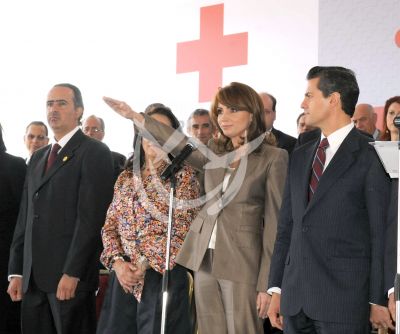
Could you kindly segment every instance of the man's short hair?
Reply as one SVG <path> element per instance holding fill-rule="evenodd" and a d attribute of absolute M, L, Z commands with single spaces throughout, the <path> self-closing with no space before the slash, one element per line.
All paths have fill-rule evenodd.
<path fill-rule="evenodd" d="M 187 121 L 187 131 L 190 131 L 191 123 L 191 121 L 193 117 L 204 116 L 208 116 L 210 120 L 210 126 L 213 127 L 211 116 L 209 111 L 205 109 L 199 108 L 197 109 L 195 109 L 190 115 Z"/>
<path fill-rule="evenodd" d="M 211 120 L 211 116 L 209 111 L 208 110 L 199 108 L 200 109 L 195 109 L 190 115 L 188 119 L 189 122 L 193 117 L 198 116 L 204 116 L 206 115 L 210 117 L 210 122 Z"/>
<path fill-rule="evenodd" d="M 322 93 L 325 98 L 335 92 L 339 92 L 342 108 L 346 114 L 352 117 L 359 97 L 359 87 L 356 79 L 355 74 L 352 70 L 343 67 L 335 66 L 330 66 L 326 67 L 320 66 L 315 66 L 309 70 L 307 77 L 307 81 L 315 78 L 319 78 L 318 88 Z"/>
<path fill-rule="evenodd" d="M 48 136 L 48 129 L 45 123 L 41 121 L 32 121 L 32 122 L 28 124 L 26 128 L 25 133 L 27 132 L 29 127 L 33 125 L 36 126 L 40 126 L 44 127 L 46 136 Z"/>
<path fill-rule="evenodd" d="M 276 112 L 276 109 L 277 101 L 275 97 L 269 93 L 264 93 L 271 99 L 272 103 L 272 111 L 275 112 Z"/>

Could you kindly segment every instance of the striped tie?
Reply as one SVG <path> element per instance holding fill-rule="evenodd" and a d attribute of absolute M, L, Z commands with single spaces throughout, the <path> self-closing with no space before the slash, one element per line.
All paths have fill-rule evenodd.
<path fill-rule="evenodd" d="M 317 188 L 320 178 L 321 177 L 323 173 L 326 156 L 325 150 L 329 145 L 327 138 L 323 138 L 320 143 L 317 150 L 312 166 L 312 171 L 310 179 L 309 190 L 309 199 L 310 201 L 315 192 Z"/>

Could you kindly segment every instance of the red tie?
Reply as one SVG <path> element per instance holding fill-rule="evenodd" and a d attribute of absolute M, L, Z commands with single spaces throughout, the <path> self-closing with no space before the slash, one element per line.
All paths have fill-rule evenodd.
<path fill-rule="evenodd" d="M 59 144 L 55 143 L 56 144 L 53 144 L 51 151 L 49 155 L 46 167 L 46 172 L 49 170 L 54 163 L 57 157 L 58 151 L 59 151 L 61 147 Z"/>
<path fill-rule="evenodd" d="M 326 152 L 325 154 L 326 149 L 329 145 L 327 138 L 323 138 L 320 143 L 317 150 L 316 155 L 315 155 L 312 167 L 312 171 L 310 179 L 309 190 L 309 199 L 310 201 L 315 192 L 317 188 L 320 179 L 323 173 L 325 161 L 326 159 Z"/>

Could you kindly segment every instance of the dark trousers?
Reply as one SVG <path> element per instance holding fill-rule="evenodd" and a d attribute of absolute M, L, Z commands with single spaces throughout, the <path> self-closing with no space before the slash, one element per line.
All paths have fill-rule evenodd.
<path fill-rule="evenodd" d="M 285 334 L 336 334 L 340 333 L 351 334 L 366 334 L 370 333 L 369 324 L 367 320 L 365 324 L 344 323 L 326 322 L 314 320 L 310 318 L 301 310 L 299 313 L 294 316 L 284 317 L 283 324 L 283 330 Z"/>
<path fill-rule="evenodd" d="M 8 283 L 7 278 L 7 274 L 5 271 L 4 274 L 0 276 L 1 280 L 0 287 L 0 334 L 21 334 L 20 313 L 21 302 L 12 302 L 9 295 L 7 293 Z"/>
<path fill-rule="evenodd" d="M 161 330 L 162 298 L 162 275 L 152 269 L 148 269 L 145 274 L 144 285 L 141 302 L 137 303 L 133 295 L 125 293 L 119 283 L 115 275 L 110 276 L 110 281 L 99 320 L 97 334 L 159 334 Z M 170 272 L 168 295 L 166 334 L 189 334 L 193 333 L 190 318 L 190 313 L 188 289 L 188 274 L 186 269 L 178 265 Z"/>
<path fill-rule="evenodd" d="M 114 270 L 109 274 L 108 283 L 97 327 L 97 334 L 123 334 L 127 333 L 132 334 L 136 334 L 137 332 L 136 316 L 138 303 L 134 296 L 125 292 L 119 283 Z"/>
<path fill-rule="evenodd" d="M 23 296 L 21 312 L 22 324 L 22 334 L 91 334 L 96 332 L 95 294 L 95 291 L 77 291 L 74 298 L 66 301 L 61 301 L 56 298 L 56 293 L 48 293 L 41 291 L 31 279 L 28 290 Z"/>

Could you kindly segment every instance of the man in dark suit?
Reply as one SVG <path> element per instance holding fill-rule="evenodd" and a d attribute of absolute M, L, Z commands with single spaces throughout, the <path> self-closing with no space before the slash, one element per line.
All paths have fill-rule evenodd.
<path fill-rule="evenodd" d="M 6 292 L 8 284 L 7 275 L 7 270 L 9 258 L 9 252 L 13 234 L 17 219 L 26 170 L 26 165 L 24 159 L 6 153 L 6 148 L 2 136 L 2 130 L 0 125 L 0 192 L 2 196 L 0 203 L 0 320 L 0 334 L 16 334 L 20 333 L 20 303 L 12 303 Z"/>
<path fill-rule="evenodd" d="M 92 138 L 96 139 L 100 141 L 103 141 L 105 134 L 105 124 L 103 119 L 94 115 L 90 115 L 92 116 L 87 117 L 84 122 L 82 128 L 83 132 L 88 136 Z M 125 156 L 117 152 L 111 152 L 114 166 L 114 176 L 116 180 L 124 168 L 126 160 Z"/>
<path fill-rule="evenodd" d="M 270 131 L 275 137 L 277 141 L 277 145 L 278 147 L 286 150 L 290 154 L 293 150 L 295 146 L 296 142 L 296 138 L 286 134 L 281 131 L 274 128 L 273 125 L 276 118 L 276 108 L 277 102 L 276 98 L 272 95 L 268 93 L 263 92 L 259 94 L 263 102 L 264 108 L 264 120 L 266 127 L 267 131 Z"/>
<path fill-rule="evenodd" d="M 391 323 L 387 308 L 383 306 L 386 302 L 383 286 L 383 254 L 390 181 L 368 139 L 357 131 L 350 120 L 360 92 L 353 71 L 340 67 L 317 67 L 311 69 L 307 75 L 308 85 L 302 105 L 309 125 L 319 127 L 322 133 L 320 138 L 305 144 L 293 151 L 279 220 L 278 229 L 270 270 L 269 287 L 272 297 L 268 314 L 274 327 L 283 327 L 285 334 L 318 333 L 322 334 L 341 333 L 352 334 L 369 332 L 369 316 L 374 327 L 390 327 Z"/>
<path fill-rule="evenodd" d="M 24 334 L 71 333 L 95 333 L 96 324 L 95 309 L 95 291 L 98 285 L 98 262 L 101 245 L 100 232 L 113 191 L 113 169 L 110 151 L 105 145 L 84 135 L 78 126 L 84 109 L 81 93 L 78 88 L 70 84 L 58 84 L 50 90 L 47 100 L 47 120 L 54 133 L 56 143 L 38 150 L 32 156 L 27 172 L 18 220 L 11 246 L 9 268 L 10 282 L 8 291 L 13 301 L 22 299 L 22 328 Z"/>

